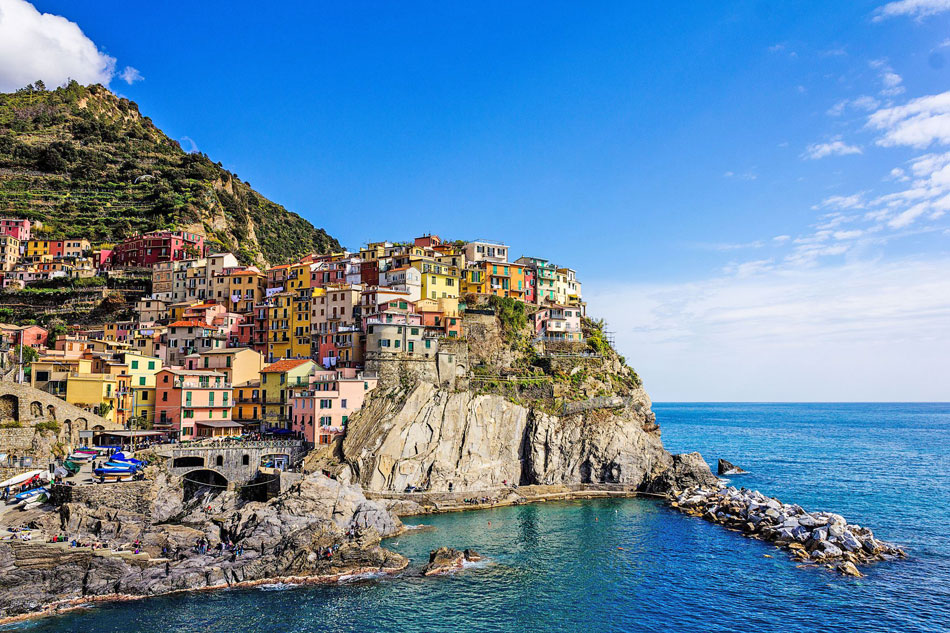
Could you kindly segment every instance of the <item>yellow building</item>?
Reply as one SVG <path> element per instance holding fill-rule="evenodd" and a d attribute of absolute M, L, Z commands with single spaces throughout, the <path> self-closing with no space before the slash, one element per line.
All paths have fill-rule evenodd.
<path fill-rule="evenodd" d="M 268 310 L 268 330 L 267 334 L 268 358 L 275 360 L 291 357 L 291 348 L 290 325 L 292 317 L 294 293 L 285 291 L 274 295 L 272 299 L 272 304 Z"/>
<path fill-rule="evenodd" d="M 65 398 L 67 402 L 81 408 L 93 409 L 111 422 L 116 422 L 118 405 L 117 398 L 119 390 L 118 377 L 114 375 L 93 373 L 86 374 L 74 373 L 68 377 Z M 101 405 L 104 410 L 98 410 Z"/>
<path fill-rule="evenodd" d="M 272 427 L 289 428 L 292 403 L 290 393 L 292 389 L 307 388 L 309 384 L 309 376 L 316 367 L 315 363 L 308 359 L 284 359 L 267 366 L 261 372 L 261 386 L 260 391 L 262 411 L 261 419 L 264 427 Z"/>
<path fill-rule="evenodd" d="M 14 237 L 7 235 L 0 235 L 0 267 L 4 271 L 8 271 L 12 270 L 19 260 L 20 254 L 20 240 Z"/>
<path fill-rule="evenodd" d="M 457 267 L 441 264 L 430 258 L 413 258 L 409 265 L 422 272 L 422 297 L 430 299 L 453 298 L 457 299 L 459 295 L 459 288 L 461 280 L 459 276 L 459 271 Z"/>
<path fill-rule="evenodd" d="M 488 294 L 488 279 L 483 267 L 477 266 L 471 266 L 466 268 L 462 271 L 461 284 L 461 295 L 476 294 Z"/>
<path fill-rule="evenodd" d="M 124 355 L 124 362 L 130 377 L 131 405 L 132 414 L 137 420 L 144 421 L 150 425 L 154 422 L 155 398 L 155 376 L 162 368 L 162 361 L 158 358 L 130 352 Z"/>
<path fill-rule="evenodd" d="M 30 378 L 32 387 L 59 397 L 65 396 L 67 383 L 70 374 L 88 374 L 92 372 L 92 360 L 87 358 L 81 358 L 74 356 L 70 357 L 63 354 L 47 354 L 32 362 Z"/>

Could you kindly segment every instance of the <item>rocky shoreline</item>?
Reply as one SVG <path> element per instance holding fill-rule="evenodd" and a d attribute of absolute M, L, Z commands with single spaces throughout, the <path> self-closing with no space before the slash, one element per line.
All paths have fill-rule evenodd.
<path fill-rule="evenodd" d="M 766 541 L 789 552 L 794 560 L 807 565 L 821 565 L 845 575 L 863 577 L 857 566 L 877 561 L 892 560 L 905 557 L 906 553 L 898 546 L 876 539 L 871 529 L 848 523 L 841 515 L 828 512 L 808 512 L 798 505 L 785 503 L 756 491 L 743 488 L 727 487 L 716 488 L 699 486 L 680 491 L 674 491 L 671 506 L 689 515 L 698 517 L 740 532 L 749 537 Z"/>

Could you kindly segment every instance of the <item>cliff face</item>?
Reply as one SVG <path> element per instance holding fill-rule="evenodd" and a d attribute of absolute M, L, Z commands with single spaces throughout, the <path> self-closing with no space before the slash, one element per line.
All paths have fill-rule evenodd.
<path fill-rule="evenodd" d="M 454 384 L 434 384 L 427 373 L 415 380 L 404 372 L 398 380 L 383 381 L 357 414 L 350 418 L 343 446 L 344 475 L 371 491 L 404 491 L 408 485 L 439 491 L 481 490 L 509 484 L 555 484 L 614 483 L 632 485 L 645 490 L 663 491 L 693 481 L 713 483 L 713 475 L 701 459 L 675 458 L 663 448 L 650 400 L 633 373 L 611 349 L 593 357 L 588 354 L 540 354 L 518 342 L 517 337 L 505 336 L 503 323 L 487 324 L 485 317 L 465 318 L 468 357 L 482 374 L 498 376 L 497 383 L 457 377 Z M 399 375 L 390 368 L 380 375 Z M 521 381 L 507 379 L 518 372 Z M 510 347 L 500 341 L 515 340 Z M 489 358 L 503 359 L 493 364 Z"/>
<path fill-rule="evenodd" d="M 652 415 L 645 392 L 614 409 L 594 409 L 566 416 L 553 415 L 536 408 L 516 404 L 499 395 L 480 395 L 467 390 L 452 392 L 424 382 L 416 385 L 401 399 L 398 390 L 376 392 L 358 416 L 352 418 L 343 449 L 350 476 L 371 491 L 402 491 L 408 486 L 424 487 L 434 491 L 446 491 L 451 482 L 454 490 L 478 490 L 510 484 L 621 483 L 648 488 L 675 465 L 672 457 L 663 447 L 658 434 L 652 429 Z"/>

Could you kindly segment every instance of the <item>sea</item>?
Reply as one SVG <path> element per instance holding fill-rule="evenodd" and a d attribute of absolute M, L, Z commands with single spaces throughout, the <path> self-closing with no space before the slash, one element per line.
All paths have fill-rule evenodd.
<path fill-rule="evenodd" d="M 777 548 L 670 509 L 658 500 L 636 499 L 557 502 L 406 519 L 406 524 L 433 526 L 384 542 L 411 559 L 411 570 L 399 577 L 355 579 L 331 586 L 303 587 L 283 585 L 164 597 L 108 605 L 7 627 L 14 630 L 98 633 L 170 632 L 314 632 L 603 631 L 770 632 L 775 631 L 950 632 L 950 404 L 708 404 L 658 403 L 654 405 L 666 447 L 674 452 L 700 451 L 712 467 L 720 456 L 751 472 L 730 478 L 733 485 L 753 488 L 809 509 L 834 511 L 907 549 L 908 559 L 868 565 L 864 579 L 846 578 L 821 568 L 800 568 Z M 476 550 L 487 558 L 447 577 L 423 577 L 417 573 L 430 550 L 443 545 Z"/>

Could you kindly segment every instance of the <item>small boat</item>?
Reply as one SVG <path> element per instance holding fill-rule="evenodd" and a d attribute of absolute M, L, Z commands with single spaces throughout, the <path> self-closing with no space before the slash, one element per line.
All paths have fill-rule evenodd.
<path fill-rule="evenodd" d="M 75 452 L 69 455 L 68 459 L 74 462 L 87 462 L 91 460 L 96 457 L 96 455 L 85 453 L 77 453 Z"/>
<path fill-rule="evenodd" d="M 105 466 L 93 470 L 94 477 L 132 477 L 135 473 L 134 469 L 123 467 L 117 467 Z"/>
<path fill-rule="evenodd" d="M 119 452 L 112 455 L 111 458 L 112 460 L 133 463 L 140 466 L 145 464 L 145 462 L 131 457 L 126 457 L 123 453 Z"/>
<path fill-rule="evenodd" d="M 0 483 L 0 489 L 22 485 L 29 480 L 39 476 L 45 471 L 41 470 L 32 470 L 27 472 L 19 474 Z"/>
<path fill-rule="evenodd" d="M 26 501 L 26 502 L 19 506 L 21 510 L 29 510 L 38 507 L 42 505 L 48 501 L 49 497 L 48 493 L 44 492 L 40 494 Z"/>
<path fill-rule="evenodd" d="M 139 469 L 138 465 L 125 462 L 110 461 L 105 464 L 105 468 L 127 469 L 134 473 Z"/>
<path fill-rule="evenodd" d="M 19 493 L 14 498 L 15 502 L 17 503 L 25 501 L 36 500 L 32 498 L 42 495 L 48 494 L 48 490 L 44 487 L 34 488 L 34 489 Z"/>
<path fill-rule="evenodd" d="M 64 461 L 63 466 L 68 472 L 70 475 L 74 475 L 80 471 L 81 465 L 69 459 Z"/>

